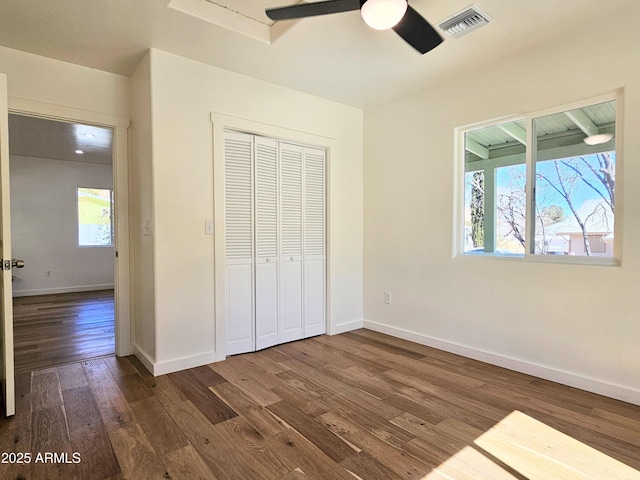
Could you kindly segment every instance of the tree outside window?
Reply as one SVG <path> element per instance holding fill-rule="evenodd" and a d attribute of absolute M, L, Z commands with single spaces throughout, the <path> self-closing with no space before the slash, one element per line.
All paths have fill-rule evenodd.
<path fill-rule="evenodd" d="M 109 189 L 83 188 L 77 188 L 77 195 L 78 225 L 78 245 L 82 247 L 101 246 L 113 246 L 113 191 Z"/>

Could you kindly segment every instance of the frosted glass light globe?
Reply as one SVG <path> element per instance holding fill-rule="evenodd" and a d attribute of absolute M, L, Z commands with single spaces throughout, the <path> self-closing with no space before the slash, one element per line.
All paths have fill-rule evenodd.
<path fill-rule="evenodd" d="M 406 0 L 368 0 L 361 8 L 361 15 L 365 22 L 371 27 L 378 30 L 385 30 L 393 27 L 402 19 L 406 12 L 408 6 Z"/>

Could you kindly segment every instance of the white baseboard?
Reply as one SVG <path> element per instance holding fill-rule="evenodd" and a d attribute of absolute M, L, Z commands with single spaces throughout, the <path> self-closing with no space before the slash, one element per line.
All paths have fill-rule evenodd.
<path fill-rule="evenodd" d="M 71 293 L 88 291 L 109 290 L 114 289 L 114 284 L 103 284 L 99 285 L 77 286 L 43 289 L 37 289 L 17 291 L 13 290 L 13 297 L 35 296 L 40 295 Z"/>
<path fill-rule="evenodd" d="M 154 376 L 158 376 L 175 372 L 204 365 L 218 361 L 215 351 L 208 352 L 192 356 L 161 362 L 156 362 L 138 345 L 134 343 L 133 347 L 136 356 Z"/>
<path fill-rule="evenodd" d="M 141 347 L 136 343 L 132 344 L 133 353 L 149 371 L 155 376 L 154 371 L 154 361 L 152 357 Z"/>
<path fill-rule="evenodd" d="M 334 335 L 339 334 L 358 329 L 363 328 L 364 324 L 363 320 L 355 320 L 353 321 L 347 322 L 335 325 L 327 334 L 330 335 Z"/>
<path fill-rule="evenodd" d="M 403 329 L 365 320 L 364 327 L 368 329 L 459 355 L 541 378 L 634 404 L 640 406 L 640 390 L 618 385 L 541 365 L 474 348 L 435 338 Z"/>

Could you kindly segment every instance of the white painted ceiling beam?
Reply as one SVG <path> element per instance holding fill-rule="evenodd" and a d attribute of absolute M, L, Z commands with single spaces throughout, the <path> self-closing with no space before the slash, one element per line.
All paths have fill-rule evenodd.
<path fill-rule="evenodd" d="M 481 145 L 477 142 L 471 139 L 467 138 L 465 141 L 465 146 L 466 150 L 470 152 L 483 159 L 489 159 L 489 149 Z"/>
<path fill-rule="evenodd" d="M 526 145 L 526 133 L 525 129 L 521 126 L 515 123 L 508 123 L 510 124 L 498 125 L 501 130 L 523 145 Z"/>
<path fill-rule="evenodd" d="M 574 123 L 588 136 L 597 135 L 599 131 L 598 127 L 593 123 L 583 111 L 579 110 L 574 110 L 572 111 L 565 112 L 566 116 Z"/>

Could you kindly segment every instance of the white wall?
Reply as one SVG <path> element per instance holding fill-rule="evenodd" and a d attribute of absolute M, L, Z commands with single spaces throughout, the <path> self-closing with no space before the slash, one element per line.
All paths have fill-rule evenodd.
<path fill-rule="evenodd" d="M 12 247 L 13 257 L 25 260 L 25 268 L 13 270 L 14 277 L 13 288 L 14 296 L 32 295 L 112 288 L 114 284 L 114 251 L 112 247 L 78 247 L 78 236 L 76 189 L 80 187 L 113 189 L 113 174 L 111 165 L 104 165 L 16 156 L 10 156 Z M 51 277 L 45 277 L 45 270 L 51 271 Z"/>
<path fill-rule="evenodd" d="M 129 106 L 129 83 L 126 77 L 15 50 L 0 46 L 0 72 L 7 74 L 8 80 L 9 108 L 14 108 L 13 101 L 17 99 L 40 102 L 117 116 L 127 117 Z"/>
<path fill-rule="evenodd" d="M 0 46 L 0 72 L 7 74 L 9 109 L 15 112 L 39 115 L 114 128 L 114 150 L 115 154 L 114 173 L 116 201 L 118 207 L 116 238 L 118 254 L 115 284 L 117 303 L 116 320 L 117 354 L 122 355 L 131 354 L 131 337 L 129 291 L 129 238 L 127 156 L 127 132 L 129 112 L 129 79 L 126 77 L 15 50 Z"/>
<path fill-rule="evenodd" d="M 516 58 L 507 59 L 365 112 L 365 158 L 364 305 L 366 326 L 617 397 L 640 404 L 640 364 L 638 350 L 640 308 L 637 289 L 640 284 L 640 161 L 640 138 L 636 131 L 640 122 L 640 60 L 631 45 L 639 45 L 640 35 L 631 18 L 609 20 L 606 25 L 616 25 L 615 31 L 599 25 L 585 27 L 583 31 L 569 32 L 558 43 L 520 53 Z M 625 87 L 624 124 L 619 126 L 620 156 L 625 169 L 618 168 L 616 219 L 624 224 L 622 267 L 595 267 L 537 263 L 515 259 L 477 258 L 453 258 L 454 180 L 454 128 L 507 115 L 536 110 L 620 88 Z M 392 305 L 383 304 L 384 290 L 392 291 Z"/>
<path fill-rule="evenodd" d="M 130 192 L 132 225 L 131 234 L 133 251 L 131 272 L 132 276 L 132 309 L 135 320 L 134 327 L 134 342 L 137 352 L 147 361 L 149 369 L 155 361 L 155 349 L 156 345 L 154 263 L 155 253 L 153 239 L 153 174 L 151 136 L 151 93 L 150 56 L 148 53 L 141 62 L 131 79 L 131 113 L 132 117 L 131 130 Z M 143 222 L 148 222 L 148 230 L 143 231 Z"/>
<path fill-rule="evenodd" d="M 153 233 L 155 265 L 155 321 L 156 349 L 154 371 L 159 373 L 219 359 L 220 352 L 216 352 L 216 324 L 224 319 L 215 316 L 214 291 L 214 236 L 205 236 L 204 221 L 214 218 L 213 140 L 210 113 L 215 112 L 264 124 L 265 128 L 278 127 L 330 138 L 335 147 L 331 150 L 329 188 L 329 313 L 330 331 L 362 325 L 362 190 L 362 111 L 206 65 L 157 50 L 151 50 L 152 139 L 153 161 Z"/>

